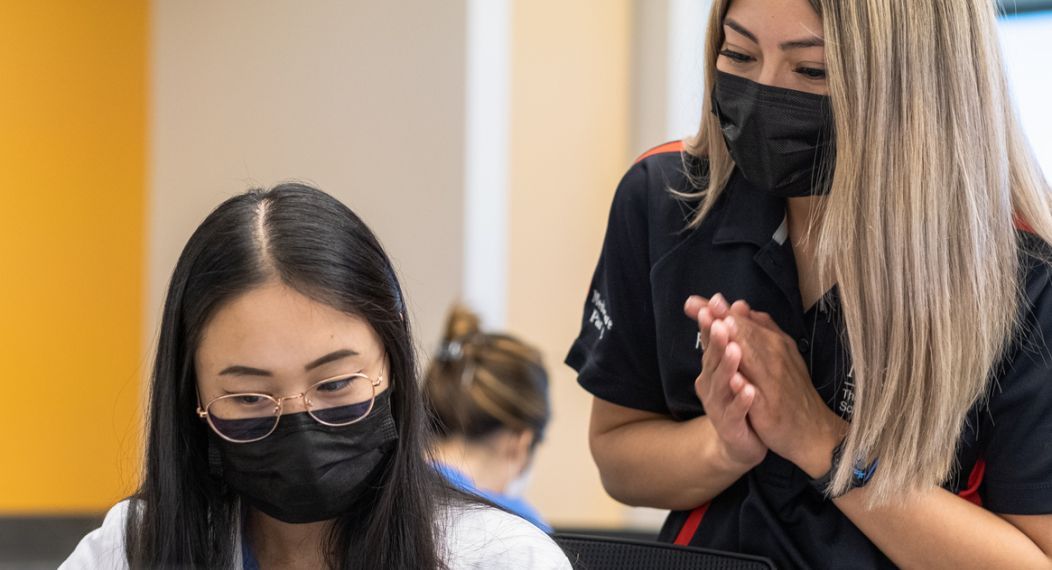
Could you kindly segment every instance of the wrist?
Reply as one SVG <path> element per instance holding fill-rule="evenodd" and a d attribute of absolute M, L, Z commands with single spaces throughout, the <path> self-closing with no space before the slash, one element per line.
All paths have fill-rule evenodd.
<path fill-rule="evenodd" d="M 803 440 L 807 443 L 801 448 L 798 458 L 787 458 L 803 471 L 812 479 L 818 479 L 829 473 L 832 467 L 832 459 L 835 448 L 842 442 L 847 432 L 848 423 L 836 416 L 835 421 L 824 425 L 810 438 Z"/>
<path fill-rule="evenodd" d="M 734 449 L 726 442 L 721 438 L 717 437 L 715 454 L 719 464 L 725 472 L 739 476 L 744 474 L 758 465 L 762 462 L 766 455 L 765 453 L 758 456 L 749 456 L 739 453 L 735 453 Z"/>

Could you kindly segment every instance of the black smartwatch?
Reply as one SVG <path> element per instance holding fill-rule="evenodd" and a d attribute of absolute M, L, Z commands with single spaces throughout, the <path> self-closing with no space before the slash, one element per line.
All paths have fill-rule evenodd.
<path fill-rule="evenodd" d="M 844 492 L 834 496 L 828 493 L 829 484 L 842 459 L 844 440 L 841 440 L 834 449 L 832 453 L 831 466 L 828 472 L 819 478 L 811 480 L 811 484 L 816 491 L 833 499 L 841 496 L 851 490 L 865 486 L 872 478 L 876 471 L 878 464 L 878 460 L 874 459 L 867 465 L 862 458 L 857 459 L 852 468 L 852 475 L 848 487 Z"/>

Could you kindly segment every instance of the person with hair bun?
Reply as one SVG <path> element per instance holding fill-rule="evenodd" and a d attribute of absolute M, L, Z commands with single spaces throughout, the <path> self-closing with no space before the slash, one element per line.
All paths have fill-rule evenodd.
<path fill-rule="evenodd" d="M 537 349 L 507 334 L 481 332 L 479 318 L 467 308 L 458 305 L 453 307 L 447 320 L 443 341 L 426 374 L 424 391 L 432 416 L 432 425 L 437 437 L 434 453 L 436 469 L 454 485 L 489 500 L 550 533 L 552 529 L 540 516 L 538 512 L 521 498 L 535 449 L 542 439 L 550 414 L 548 395 L 548 376 Z"/>

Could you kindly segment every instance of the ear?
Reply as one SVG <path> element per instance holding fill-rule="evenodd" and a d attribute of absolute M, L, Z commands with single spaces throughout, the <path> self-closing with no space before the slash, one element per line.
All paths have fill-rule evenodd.
<path fill-rule="evenodd" d="M 524 467 L 528 462 L 535 437 L 535 433 L 531 430 L 527 429 L 517 433 L 513 433 L 509 440 L 509 459 Z"/>

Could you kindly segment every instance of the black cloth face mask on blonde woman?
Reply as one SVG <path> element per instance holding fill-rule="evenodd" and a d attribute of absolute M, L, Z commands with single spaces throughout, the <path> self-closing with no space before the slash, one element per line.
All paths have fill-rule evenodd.
<path fill-rule="evenodd" d="M 834 153 L 830 100 L 827 96 L 763 85 L 732 74 L 717 71 L 712 97 L 712 112 L 718 117 L 729 152 L 745 179 L 758 187 L 785 198 L 825 194 L 829 188 L 828 172 L 832 172 Z"/>

